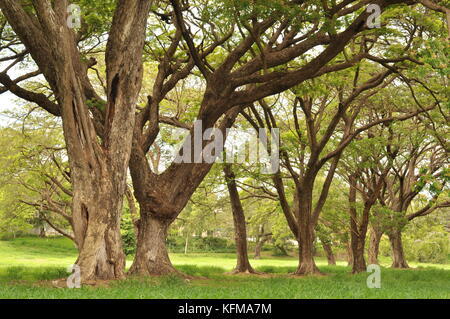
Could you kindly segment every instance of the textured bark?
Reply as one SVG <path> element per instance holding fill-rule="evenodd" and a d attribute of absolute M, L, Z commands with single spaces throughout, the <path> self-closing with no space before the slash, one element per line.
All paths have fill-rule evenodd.
<path fill-rule="evenodd" d="M 359 238 L 355 238 L 352 242 L 352 250 L 353 260 L 352 269 L 352 273 L 358 273 L 365 272 L 366 270 L 366 263 L 364 255 L 365 241 L 364 239 Z"/>
<path fill-rule="evenodd" d="M 327 258 L 328 265 L 336 265 L 336 261 L 335 256 L 334 254 L 331 246 L 330 243 L 323 241 L 322 244 L 324 250 Z"/>
<path fill-rule="evenodd" d="M 371 264 L 379 264 L 378 258 L 379 252 L 379 247 L 382 235 L 382 232 L 372 228 L 370 234 L 370 238 L 368 252 L 368 263 Z"/>
<path fill-rule="evenodd" d="M 311 219 L 312 191 L 312 183 L 311 187 L 303 189 L 302 197 L 299 202 L 298 217 L 298 224 L 299 234 L 298 238 L 299 246 L 299 266 L 294 274 L 301 275 L 317 274 L 321 272 L 316 265 L 314 259 L 314 242 L 315 238 L 314 229 L 314 224 Z"/>
<path fill-rule="evenodd" d="M 314 177 L 308 176 L 304 178 L 302 189 L 297 189 L 297 197 L 295 202 L 298 202 L 297 214 L 299 254 L 299 264 L 295 274 L 298 275 L 307 275 L 320 273 L 319 268 L 317 268 L 314 258 L 315 222 L 312 215 L 312 205 L 313 199 L 312 195 L 313 189 L 313 183 Z"/>
<path fill-rule="evenodd" d="M 106 178 L 101 182 L 90 177 L 89 179 L 84 181 L 84 187 L 79 187 L 77 182 L 74 183 L 73 214 L 75 240 L 79 248 L 79 254 L 76 264 L 80 266 L 82 279 L 84 281 L 88 281 L 100 279 L 105 280 L 124 277 L 125 257 L 123 250 L 120 232 L 120 216 L 122 205 L 122 198 L 111 182 L 107 182 Z"/>
<path fill-rule="evenodd" d="M 313 236 L 310 232 L 308 235 L 309 230 L 307 230 L 307 234 L 303 235 L 306 238 L 302 238 L 302 234 L 300 235 L 302 239 L 300 244 L 299 251 L 299 265 L 297 269 L 294 274 L 297 275 L 304 275 L 319 274 L 321 273 L 317 266 L 316 266 L 313 254 L 314 242 Z"/>
<path fill-rule="evenodd" d="M 387 235 L 388 236 L 391 244 L 393 262 L 391 266 L 393 268 L 398 268 L 402 269 L 409 268 L 409 266 L 407 262 L 405 257 L 404 252 L 402 241 L 402 236 L 401 231 L 395 231 Z"/>
<path fill-rule="evenodd" d="M 235 179 L 236 178 L 232 168 L 231 164 L 224 164 L 224 173 L 231 203 L 235 233 L 235 238 L 237 258 L 237 264 L 233 272 L 234 273 L 257 273 L 252 267 L 249 261 L 248 254 L 247 233 L 246 228 L 246 224 L 244 212 L 240 199 Z"/>
<path fill-rule="evenodd" d="M 349 198 L 350 230 L 350 242 L 352 253 L 352 273 L 358 273 L 366 271 L 366 263 L 364 257 L 365 236 L 365 232 L 362 232 L 358 224 L 358 219 L 356 207 L 356 184 L 357 182 L 354 176 L 350 176 L 349 181 L 350 181 L 349 194 Z"/>
<path fill-rule="evenodd" d="M 260 240 L 256 242 L 254 255 L 254 259 L 259 259 L 261 258 L 261 254 L 262 248 L 264 244 L 265 240 L 264 239 L 260 239 Z"/>
<path fill-rule="evenodd" d="M 141 212 L 141 217 L 139 223 L 139 235 L 137 239 L 137 248 L 135 257 L 129 273 L 135 275 L 165 275 L 173 273 L 179 274 L 179 271 L 174 268 L 170 260 L 166 246 L 167 231 L 171 221 L 156 217 L 152 213 Z"/>

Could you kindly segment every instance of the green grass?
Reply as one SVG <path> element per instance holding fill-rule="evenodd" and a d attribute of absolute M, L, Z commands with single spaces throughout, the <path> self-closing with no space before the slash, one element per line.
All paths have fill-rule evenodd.
<path fill-rule="evenodd" d="M 64 289 L 51 287 L 49 280 L 61 278 L 67 275 L 65 268 L 75 260 L 76 251 L 70 241 L 63 239 L 20 238 L 13 241 L 0 241 L 0 298 L 188 298 L 250 298 L 255 299 L 278 298 L 294 299 L 301 298 L 443 298 L 450 299 L 450 265 L 431 265 L 410 263 L 418 269 L 396 270 L 382 267 L 382 289 L 369 289 L 366 284 L 367 274 L 351 275 L 344 262 L 332 267 L 326 265 L 324 259 L 318 259 L 317 263 L 326 276 L 295 278 L 287 275 L 296 269 L 297 261 L 295 257 L 276 257 L 265 256 L 260 260 L 250 260 L 258 270 L 271 274 L 270 276 L 232 276 L 223 273 L 232 269 L 235 264 L 234 254 L 172 254 L 171 258 L 178 269 L 190 275 L 205 278 L 186 281 L 178 277 L 171 276 L 159 278 L 131 278 L 110 283 L 109 287 L 84 287 L 80 289 Z M 390 261 L 385 259 L 383 265 L 388 265 Z"/>

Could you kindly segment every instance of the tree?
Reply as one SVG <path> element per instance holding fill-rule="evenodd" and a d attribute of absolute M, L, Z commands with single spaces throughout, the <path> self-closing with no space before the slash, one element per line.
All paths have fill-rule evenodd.
<path fill-rule="evenodd" d="M 29 223 L 38 222 L 44 236 L 46 224 L 61 234 L 74 241 L 70 208 L 71 192 L 70 178 L 67 174 L 68 170 L 64 146 L 64 142 L 58 121 L 42 112 L 31 112 L 32 109 L 25 107 L 23 111 L 8 112 L 4 115 L 19 122 L 21 124 L 11 124 L 10 128 L 2 129 L 2 137 L 5 143 L 2 148 L 6 151 L 0 155 L 2 166 L 1 178 L 5 197 L 9 197 L 9 200 L 3 199 L 3 210 L 11 210 L 10 214 L 21 221 L 23 215 L 28 216 L 32 213 L 35 218 L 31 219 L 27 217 L 24 222 Z"/>
<path fill-rule="evenodd" d="M 307 274 L 319 272 L 314 262 L 313 253 L 314 233 L 319 221 L 320 214 L 326 201 L 330 187 L 343 151 L 359 134 L 377 125 L 395 120 L 406 120 L 423 111 L 417 111 L 401 116 L 381 116 L 377 118 L 372 118 L 365 122 L 361 120 L 360 114 L 364 107 L 370 104 L 370 98 L 390 83 L 392 79 L 385 81 L 392 71 L 382 71 L 367 80 L 362 76 L 362 83 L 358 82 L 363 71 L 357 68 L 354 73 L 354 78 L 352 87 L 341 86 L 336 88 L 330 78 L 324 77 L 329 81 L 317 82 L 311 81 L 311 89 L 304 89 L 292 90 L 293 99 L 290 111 L 292 113 L 291 134 L 286 138 L 286 142 L 298 144 L 281 150 L 280 157 L 290 178 L 294 181 L 295 192 L 292 209 L 286 197 L 284 184 L 281 173 L 274 174 L 273 180 L 279 196 L 283 210 L 291 230 L 299 242 L 300 248 L 300 260 L 296 274 Z M 252 111 L 255 121 L 248 113 L 247 118 L 255 128 L 265 125 L 269 128 L 280 127 L 272 110 L 265 101 L 261 101 L 264 119 L 260 116 L 256 110 Z M 318 199 L 314 200 L 313 192 L 317 176 L 328 163 L 327 174 Z M 302 109 L 303 117 L 298 116 L 298 109 Z M 337 142 L 332 138 L 338 133 Z M 344 73 L 344 79 L 352 76 Z M 343 81 L 335 76 L 334 81 Z M 325 88 L 318 86 L 323 84 Z"/>
<path fill-rule="evenodd" d="M 404 254 L 401 231 L 408 222 L 418 217 L 430 214 L 439 208 L 448 206 L 449 204 L 446 186 L 448 179 L 447 165 L 448 159 L 445 152 L 440 143 L 429 139 L 427 130 L 421 130 L 416 120 L 415 124 L 417 128 L 416 134 L 411 135 L 410 130 L 405 137 L 398 139 L 406 144 L 392 145 L 391 156 L 396 158 L 393 161 L 392 173 L 386 176 L 381 199 L 381 203 L 388 208 L 387 213 L 387 219 L 384 223 L 385 230 L 391 243 L 393 260 L 392 268 L 409 268 Z M 432 196 L 423 207 L 412 212 L 407 212 L 412 202 L 427 186 L 430 187 L 428 191 Z M 396 128 L 397 134 L 406 134 L 401 128 Z"/>
<path fill-rule="evenodd" d="M 142 49 L 144 45 L 146 24 L 152 1 L 117 1 L 108 35 L 105 57 L 106 67 L 106 102 L 95 90 L 88 76 L 88 69 L 96 63 L 93 59 L 85 60 L 79 45 L 90 28 L 82 28 L 77 32 L 69 25 L 68 1 L 64 0 L 52 3 L 47 0 L 39 0 L 23 3 L 11 0 L 1 0 L 0 5 L 3 14 L 24 48 L 20 54 L 21 58 L 29 54 L 40 71 L 12 80 L 6 72 L 17 63 L 17 56 L 9 56 L 7 60 L 14 62 L 1 73 L 0 81 L 7 90 L 21 98 L 36 104 L 56 116 L 61 116 L 70 165 L 70 171 L 73 189 L 72 211 L 75 237 L 80 249 L 76 263 L 81 269 L 82 281 L 121 278 L 124 273 L 125 260 L 120 238 L 120 218 L 134 123 L 136 104 L 142 81 Z M 40 73 L 44 76 L 53 95 L 54 101 L 41 93 L 37 93 L 18 86 L 18 82 Z M 96 1 L 92 8 L 98 8 L 103 5 Z M 104 113 L 100 108 L 93 105 L 104 105 Z"/>
<path fill-rule="evenodd" d="M 365 244 L 371 211 L 379 196 L 383 183 L 383 178 L 388 172 L 389 168 L 384 168 L 380 171 L 378 167 L 364 167 L 364 159 L 361 161 L 354 161 L 357 166 L 356 170 L 349 170 L 348 178 L 349 184 L 349 197 L 350 233 L 352 253 L 352 273 L 366 272 L 365 251 Z M 362 207 L 358 207 L 357 202 L 357 192 L 362 198 Z M 375 162 L 380 163 L 380 157 Z"/>
<path fill-rule="evenodd" d="M 159 105 L 169 91 L 173 89 L 178 81 L 187 77 L 195 67 L 205 82 L 205 88 L 196 119 L 202 122 L 201 130 L 197 134 L 202 136 L 213 126 L 224 133 L 226 128 L 231 127 L 239 113 L 247 106 L 270 95 L 277 94 L 317 76 L 352 66 L 365 57 L 366 53 L 358 54 L 341 63 L 333 61 L 351 41 L 368 28 L 365 22 L 371 13 L 358 11 L 363 3 L 356 2 L 356 6 L 345 8 L 348 2 L 331 7 L 324 5 L 324 11 L 317 14 L 317 7 L 311 2 L 294 2 L 280 6 L 273 2 L 257 4 L 218 2 L 216 6 L 208 6 L 195 2 L 195 10 L 188 6 L 182 7 L 178 0 L 173 0 L 166 15 L 174 18 L 176 32 L 165 50 L 151 97 L 146 107 L 138 116 L 136 123 L 130 167 L 136 197 L 140 204 L 141 214 L 137 252 L 130 272 L 148 275 L 176 272 L 170 262 L 165 246 L 165 239 L 169 225 L 176 219 L 200 183 L 212 167 L 212 163 L 201 163 L 202 150 L 208 143 L 203 141 L 201 147 L 195 147 L 194 127 L 172 118 L 171 123 L 189 129 L 190 133 L 185 141 L 185 145 L 190 145 L 189 163 L 171 163 L 163 173 L 155 174 L 150 167 L 146 155 L 159 133 Z M 177 58 L 177 49 L 183 40 L 190 56 L 185 60 Z M 188 26 L 195 26 L 203 31 L 204 38 L 195 37 Z M 405 1 L 377 1 L 382 9 Z M 319 53 L 309 59 L 304 53 L 322 46 Z M 337 26 L 334 21 L 338 18 L 348 17 L 351 22 Z M 206 133 L 206 141 L 214 140 L 214 134 Z M 297 16 L 300 9 L 305 13 Z M 198 15 L 208 17 L 202 20 Z M 220 49 L 221 55 L 214 55 Z"/>
<path fill-rule="evenodd" d="M 231 164 L 225 164 L 223 169 L 230 198 L 230 201 L 232 209 L 235 232 L 235 236 L 237 257 L 237 264 L 234 273 L 256 273 L 250 264 L 248 256 L 246 221 L 244 212 L 236 183 L 236 177 L 233 171 Z"/>

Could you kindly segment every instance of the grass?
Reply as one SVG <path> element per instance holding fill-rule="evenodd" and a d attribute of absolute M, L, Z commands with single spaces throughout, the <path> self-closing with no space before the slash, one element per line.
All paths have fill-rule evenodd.
<path fill-rule="evenodd" d="M 327 266 L 325 260 L 317 259 L 318 266 L 327 275 L 296 278 L 287 275 L 296 269 L 297 261 L 294 257 L 276 257 L 265 256 L 260 260 L 250 260 L 256 269 L 271 274 L 266 276 L 231 276 L 223 273 L 232 269 L 235 264 L 234 254 L 172 254 L 171 258 L 178 269 L 190 275 L 205 278 L 186 281 L 178 277 L 168 276 L 160 278 L 130 278 L 110 283 L 108 287 L 84 287 L 80 289 L 70 289 L 52 288 L 50 280 L 67 276 L 66 267 L 75 261 L 76 251 L 71 242 L 61 238 L 53 239 L 22 238 L 11 241 L 0 241 L 0 298 L 86 298 L 90 299 L 103 298 L 181 298 L 198 299 L 218 298 L 222 299 L 239 298 L 254 299 L 281 298 L 285 299 L 314 298 L 439 298 L 450 299 L 450 265 L 410 264 L 419 268 L 406 270 L 396 270 L 382 267 L 382 289 L 369 289 L 366 284 L 367 274 L 351 275 L 344 261 L 336 266 Z M 388 266 L 389 260 L 385 259 L 381 265 Z"/>

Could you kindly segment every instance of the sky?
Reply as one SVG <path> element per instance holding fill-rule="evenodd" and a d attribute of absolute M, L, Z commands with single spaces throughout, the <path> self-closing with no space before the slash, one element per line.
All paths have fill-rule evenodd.
<path fill-rule="evenodd" d="M 4 127 L 8 126 L 11 122 L 12 121 L 8 117 L 3 114 L 6 111 L 15 109 L 13 108 L 18 106 L 17 99 L 14 95 L 9 92 L 6 92 L 0 95 L 0 127 Z"/>
<path fill-rule="evenodd" d="M 22 100 L 13 94 L 8 91 L 0 95 L 0 127 L 5 127 L 9 125 L 12 120 L 3 114 L 7 111 L 11 111 L 16 110 L 20 107 Z M 8 75 L 13 79 L 15 79 L 22 75 L 35 70 L 35 66 L 33 65 L 27 66 L 23 64 L 19 64 L 19 65 L 12 68 L 8 71 Z M 8 63 L 0 63 L 0 68 L 1 70 L 5 69 L 8 65 Z"/>

